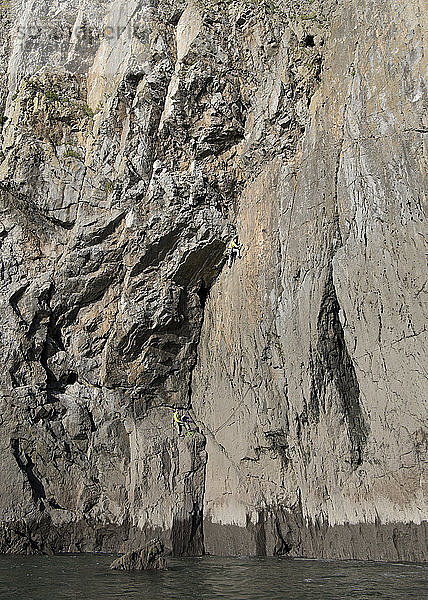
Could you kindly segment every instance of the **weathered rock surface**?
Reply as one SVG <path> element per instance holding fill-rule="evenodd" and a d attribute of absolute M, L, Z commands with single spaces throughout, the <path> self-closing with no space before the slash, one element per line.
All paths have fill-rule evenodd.
<path fill-rule="evenodd" d="M 238 230 L 246 251 L 232 273 L 222 273 L 210 295 L 200 342 L 199 363 L 192 380 L 192 403 L 207 436 L 208 463 L 204 514 L 207 551 L 289 553 L 331 556 L 426 558 L 426 442 L 427 390 L 423 343 L 426 338 L 426 313 L 421 300 L 426 286 L 426 209 L 423 141 L 427 131 L 422 106 L 425 95 L 423 79 L 423 44 L 418 27 L 417 7 L 404 4 L 395 13 L 390 4 L 342 5 L 339 18 L 333 20 L 320 86 L 310 104 L 310 121 L 302 140 L 301 150 L 292 165 L 279 158 L 269 164 L 254 182 L 248 183 L 237 216 Z M 413 35 L 412 52 L 407 52 L 405 40 Z M 212 351 L 221 346 L 221 356 Z"/>
<path fill-rule="evenodd" d="M 113 561 L 109 568 L 116 570 L 123 570 L 127 571 L 144 570 L 167 570 L 167 562 L 165 556 L 165 549 L 162 541 L 158 539 L 153 539 L 144 548 L 130 552 Z"/>
<path fill-rule="evenodd" d="M 1 3 L 0 59 L 2 148 L 0 168 L 0 318 L 2 346 L 0 380 L 0 552 L 124 551 L 159 536 L 174 554 L 269 554 L 419 560 L 428 560 L 426 481 L 427 444 L 426 323 L 426 100 L 423 28 L 427 18 L 421 0 L 382 2 L 303 0 L 283 3 L 217 2 L 210 5 L 128 0 L 13 0 Z M 179 439 L 171 424 L 171 407 L 190 408 L 200 431 Z M 236 231 L 244 245 L 242 256 L 229 271 L 224 264 L 224 246 Z"/>

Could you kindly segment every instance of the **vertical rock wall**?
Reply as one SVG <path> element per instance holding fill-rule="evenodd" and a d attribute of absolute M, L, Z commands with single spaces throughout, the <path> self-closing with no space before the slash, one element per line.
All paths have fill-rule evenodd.
<path fill-rule="evenodd" d="M 2 267 L 1 310 L 3 346 L 1 383 L 2 451 L 5 467 L 1 481 L 2 551 L 115 550 L 161 532 L 176 554 L 202 553 L 201 518 L 205 456 L 203 435 L 195 434 L 191 440 L 179 440 L 172 426 L 172 407 L 187 406 L 191 371 L 195 362 L 205 294 L 220 266 L 228 233 L 214 184 L 187 157 L 184 150 L 175 152 L 168 128 L 173 126 L 166 106 L 172 102 L 169 87 L 180 67 L 176 55 L 176 25 L 184 8 L 119 2 L 102 3 L 70 2 L 16 2 L 17 15 L 12 29 L 0 175 Z"/>
<path fill-rule="evenodd" d="M 142 1 L 12 0 L 1 4 L 2 153 L 0 166 L 1 324 L 1 408 L 0 549 L 4 552 L 119 550 L 159 533 L 177 555 L 203 552 L 426 559 L 424 476 L 426 445 L 423 346 L 424 331 L 423 224 L 424 161 L 422 4 L 340 3 L 304 0 L 278 4 L 237 2 L 208 5 Z M 190 407 L 200 432 L 179 439 L 171 424 L 172 407 Z M 243 256 L 229 272 L 224 264 L 224 247 L 236 230 L 244 245 Z"/>
<path fill-rule="evenodd" d="M 426 136 L 422 5 L 368 2 L 364 6 L 346 3 L 336 12 L 324 57 L 320 86 L 311 100 L 309 122 L 294 160 L 288 161 L 281 156 L 265 165 L 260 175 L 246 185 L 235 221 L 245 250 L 231 271 L 223 271 L 209 296 L 199 348 L 198 366 L 194 374 L 192 404 L 207 438 L 208 463 L 204 513 L 206 550 L 216 553 L 287 553 L 329 557 L 426 558 L 426 391 L 426 364 L 422 348 L 427 331 L 423 300 L 426 287 L 426 154 L 423 143 Z"/>

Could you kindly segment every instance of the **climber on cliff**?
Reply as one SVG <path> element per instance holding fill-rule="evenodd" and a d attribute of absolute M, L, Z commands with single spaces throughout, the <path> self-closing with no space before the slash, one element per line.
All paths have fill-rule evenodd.
<path fill-rule="evenodd" d="M 239 241 L 237 234 L 227 245 L 226 250 L 226 254 L 228 261 L 228 267 L 231 268 L 235 259 L 237 258 L 241 258 L 241 245 Z"/>
<path fill-rule="evenodd" d="M 173 421 L 178 433 L 179 437 L 185 436 L 184 435 L 183 431 L 184 429 L 188 432 L 192 431 L 191 430 L 189 417 L 185 413 L 181 413 L 177 408 L 173 413 Z"/>

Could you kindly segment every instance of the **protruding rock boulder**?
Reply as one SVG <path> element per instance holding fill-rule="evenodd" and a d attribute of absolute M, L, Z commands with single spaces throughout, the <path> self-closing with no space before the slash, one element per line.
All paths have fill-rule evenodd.
<path fill-rule="evenodd" d="M 167 570 L 167 562 L 165 556 L 165 549 L 161 540 L 157 539 L 153 539 L 143 548 L 128 553 L 113 561 L 109 568 L 116 570 L 134 571 L 137 570 Z"/>

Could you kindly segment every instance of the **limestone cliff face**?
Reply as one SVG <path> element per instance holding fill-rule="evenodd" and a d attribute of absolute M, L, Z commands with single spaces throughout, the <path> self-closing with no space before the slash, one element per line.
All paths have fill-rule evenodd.
<path fill-rule="evenodd" d="M 121 550 L 156 534 L 177 554 L 236 553 L 426 560 L 426 457 L 426 363 L 423 352 L 426 330 L 425 121 L 424 7 L 422 2 L 316 2 L 183 4 L 145 1 L 25 0 L 1 3 L 2 154 L 0 167 L 1 321 L 1 408 L 0 549 L 4 552 Z M 199 429 L 192 437 L 179 438 L 171 425 L 171 407 L 188 407 Z M 242 256 L 229 271 L 224 260 L 225 244 L 236 231 L 243 244 Z"/>

